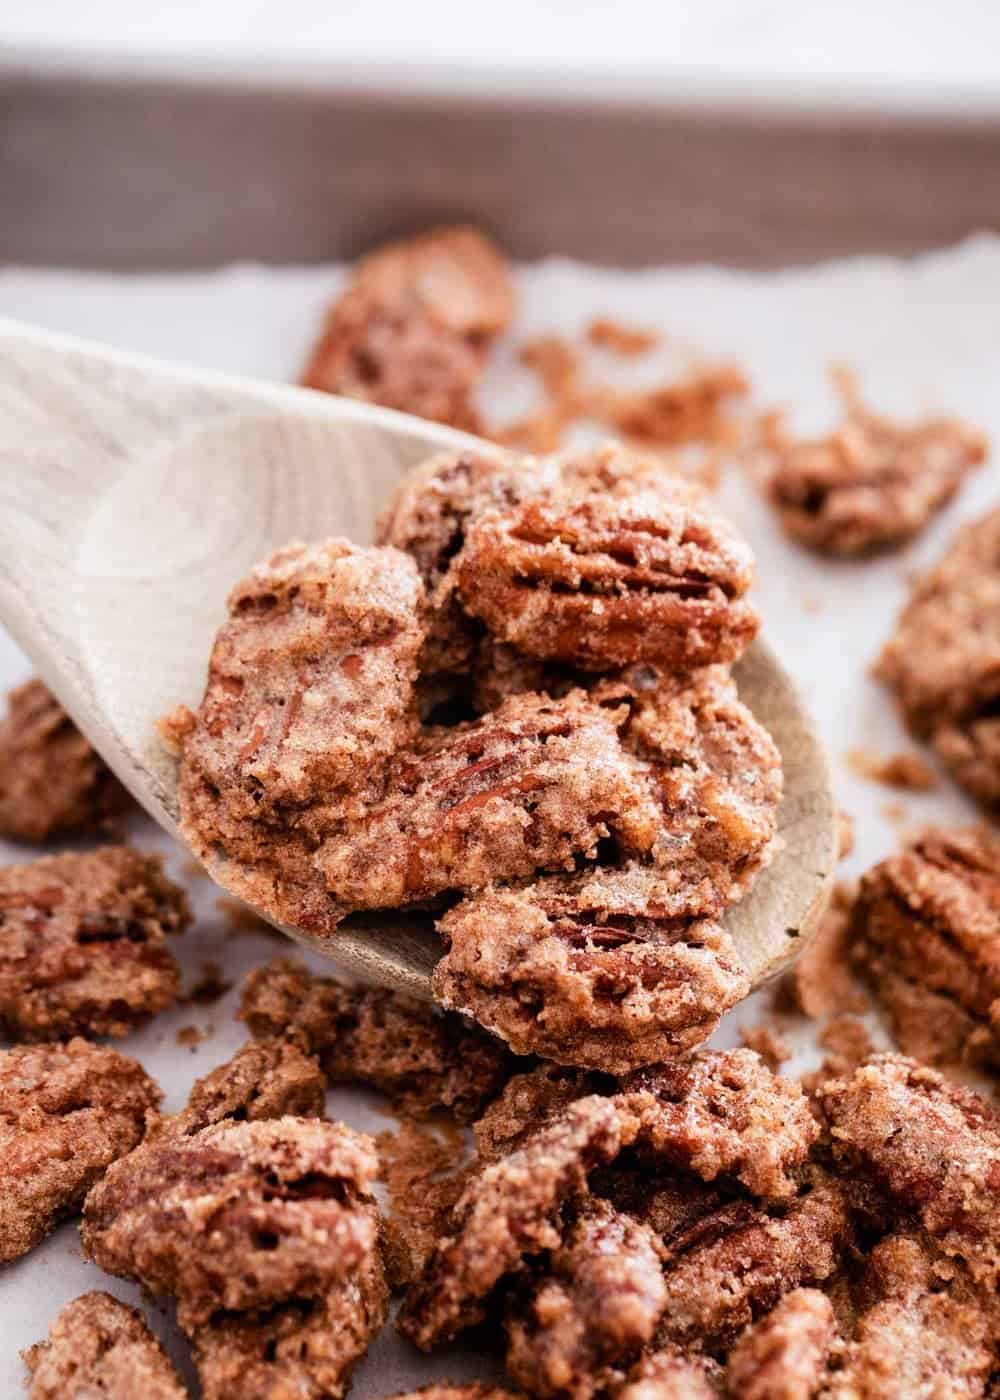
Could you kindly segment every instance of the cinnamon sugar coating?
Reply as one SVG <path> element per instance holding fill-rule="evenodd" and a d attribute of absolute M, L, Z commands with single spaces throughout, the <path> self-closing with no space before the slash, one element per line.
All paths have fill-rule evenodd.
<path fill-rule="evenodd" d="M 522 1145 L 527 1137 L 578 1099 L 600 1092 L 610 1095 L 617 1083 L 609 1076 L 593 1074 L 547 1061 L 543 1061 L 532 1069 L 512 1076 L 472 1126 L 477 1152 L 480 1161 L 493 1160 Z"/>
<path fill-rule="evenodd" d="M 648 1227 L 620 1213 L 605 1200 L 586 1203 L 565 1233 L 562 1243 L 551 1255 L 541 1279 L 520 1299 L 516 1298 L 507 1319 L 507 1370 L 531 1394 L 543 1397 L 570 1396 L 585 1400 L 612 1387 L 653 1335 L 666 1298 L 658 1239 Z"/>
<path fill-rule="evenodd" d="M 91 1291 L 69 1302 L 51 1323 L 47 1339 L 22 1352 L 30 1378 L 27 1384 L 28 1400 L 132 1400 L 140 1395 L 143 1400 L 185 1400 L 187 1392 L 164 1350 L 138 1311 L 103 1291 Z"/>
<path fill-rule="evenodd" d="M 786 1294 L 772 1311 L 750 1327 L 738 1340 L 729 1354 L 726 1373 L 727 1393 L 735 1400 L 813 1400 L 823 1380 L 830 1352 L 836 1337 L 836 1325 L 833 1307 L 825 1294 L 815 1289 L 801 1288 Z"/>
<path fill-rule="evenodd" d="M 875 866 L 861 880 L 852 923 L 854 959 L 888 1009 L 895 1035 L 903 1051 L 934 1063 L 1000 1061 L 1000 838 L 982 827 L 925 832 L 904 850 Z"/>
<path fill-rule="evenodd" d="M 1000 1217 L 996 1211 L 1000 1181 L 1000 1117 L 987 1101 L 949 1081 L 937 1072 L 899 1055 L 873 1055 L 848 1079 L 829 1081 L 821 1091 L 821 1104 L 828 1119 L 834 1146 L 841 1156 L 860 1169 L 900 1207 L 913 1213 L 944 1253 L 964 1261 L 974 1279 L 994 1289 L 1000 1274 Z"/>
<path fill-rule="evenodd" d="M 616 1400 L 717 1400 L 722 1393 L 722 1376 L 719 1366 L 712 1359 L 696 1353 L 687 1354 L 679 1348 L 667 1346 L 646 1354 L 630 1371 L 625 1385 L 616 1392 Z"/>
<path fill-rule="evenodd" d="M 921 1238 L 902 1234 L 889 1236 L 874 1248 L 862 1284 L 863 1310 L 853 1336 L 822 1393 L 825 1400 L 900 1400 L 904 1397 L 948 1397 L 957 1400 L 985 1397 L 994 1368 L 998 1334 L 997 1303 L 973 1288 L 961 1269 L 936 1255 Z"/>
<path fill-rule="evenodd" d="M 0 722 L 0 836 L 27 843 L 41 843 L 52 837 L 77 832 L 99 832 L 129 805 L 129 796 L 39 678 L 33 678 L 8 693 L 8 713 Z"/>
<path fill-rule="evenodd" d="M 247 1043 L 229 1060 L 196 1081 L 189 1094 L 187 1106 L 177 1113 L 159 1118 L 148 1130 L 147 1140 L 190 1137 L 203 1129 L 227 1120 L 254 1122 L 276 1119 L 289 1115 L 306 1118 L 324 1117 L 326 1078 L 317 1060 L 306 1053 L 293 1040 L 276 1037 Z"/>
<path fill-rule="evenodd" d="M 446 1109 L 463 1122 L 472 1118 L 500 1090 L 514 1063 L 502 1043 L 456 1016 L 441 1014 L 430 1004 L 387 989 L 348 984 L 314 974 L 288 959 L 277 959 L 252 971 L 244 984 L 240 1013 L 255 1036 L 283 1036 L 290 1032 L 303 1038 L 331 1081 L 366 1083 L 386 1094 L 402 1114 L 422 1118 Z"/>
<path fill-rule="evenodd" d="M 507 327 L 513 312 L 513 290 L 505 262 L 496 247 L 478 231 L 465 227 L 446 227 L 387 244 L 355 265 L 348 287 L 329 310 L 323 331 L 303 375 L 303 383 L 310 387 L 371 402 L 474 431 L 480 427 L 471 396 L 484 370 L 490 343 Z"/>
<path fill-rule="evenodd" d="M 637 1144 L 655 1163 L 663 1162 L 693 1172 L 709 1183 L 719 1177 L 736 1178 L 754 1195 L 779 1199 L 796 1194 L 797 1184 L 790 1172 L 804 1163 L 820 1132 L 799 1084 L 772 1073 L 753 1050 L 734 1049 L 726 1051 L 707 1050 L 681 1061 L 638 1071 L 623 1082 L 622 1089 L 630 1108 L 641 1119 Z"/>
<path fill-rule="evenodd" d="M 751 553 L 732 531 L 710 514 L 662 490 L 615 500 L 593 495 L 577 501 L 534 499 L 511 511 L 488 510 L 472 522 L 455 566 L 459 593 L 467 610 L 481 619 L 495 636 L 538 657 L 598 670 L 648 661 L 687 669 L 738 657 L 756 634 L 757 618 L 744 596 L 753 578 Z"/>
<path fill-rule="evenodd" d="M 159 1136 L 119 1163 L 88 1195 L 81 1234 L 86 1254 L 109 1272 L 137 1280 L 152 1293 L 176 1296 L 180 1325 L 190 1333 L 218 1312 L 262 1310 L 295 1298 L 316 1298 L 358 1272 L 376 1248 L 377 1223 L 367 1196 L 378 1167 L 372 1141 L 339 1124 L 286 1117 L 271 1121 L 221 1122 L 186 1137 Z"/>
<path fill-rule="evenodd" d="M 328 837 L 314 859 L 336 901 L 352 908 L 390 908 L 422 901 L 452 889 L 478 889 L 495 881 L 531 877 L 538 871 L 572 868 L 578 858 L 594 859 L 600 843 L 612 837 L 624 851 L 648 851 L 657 837 L 658 814 L 643 778 L 620 748 L 617 727 L 622 712 L 597 706 L 579 691 L 556 701 L 543 695 L 514 697 L 485 719 L 431 736 L 419 752 L 399 752 L 390 764 L 387 798 L 342 835 Z"/>
<path fill-rule="evenodd" d="M 879 661 L 878 674 L 895 691 L 908 726 L 917 737 L 929 742 L 960 785 L 988 807 L 1000 803 L 1000 614 L 1000 509 L 960 529 L 942 560 L 918 580 Z"/>
<path fill-rule="evenodd" d="M 166 936 L 182 932 L 192 920 L 185 892 L 165 876 L 162 859 L 123 847 L 106 846 L 88 853 L 68 853 L 0 868 L 0 1029 L 18 1040 L 54 1040 L 76 1035 L 121 1037 L 176 1001 L 180 992 L 179 968 L 166 943 Z"/>
<path fill-rule="evenodd" d="M 191 1344 L 204 1400 L 340 1400 L 348 1389 L 354 1368 L 385 1323 L 388 1307 L 388 1292 L 378 1251 L 371 1250 L 357 1269 L 316 1296 L 292 1299 L 266 1311 L 219 1313 L 194 1331 Z"/>
<path fill-rule="evenodd" d="M 508 1042 L 516 1053 L 537 1053 L 560 1062 L 597 1068 L 616 1073 L 665 1059 L 706 1040 L 724 1011 L 748 993 L 749 985 L 729 935 L 715 921 L 674 916 L 669 899 L 660 904 L 656 874 L 639 866 L 613 870 L 544 879 L 526 888 L 490 891 L 468 898 L 440 920 L 438 927 L 449 948 L 432 973 L 432 991 L 444 1006 L 467 1013 Z"/>
<path fill-rule="evenodd" d="M 223 862 L 228 886 L 273 917 L 319 932 L 332 930 L 345 912 L 330 898 L 311 860 L 324 833 L 380 795 L 385 760 L 414 732 L 411 704 L 423 631 L 417 616 L 423 592 L 413 562 L 397 551 L 364 549 L 333 539 L 318 546 L 290 545 L 259 565 L 229 596 L 229 620 L 216 636 L 205 695 L 196 717 L 174 715 L 167 731 L 181 751 L 180 791 L 183 832 L 195 851 L 210 863 Z"/>
<path fill-rule="evenodd" d="M 952 418 L 929 418 L 913 425 L 899 424 L 864 405 L 852 376 L 843 370 L 835 379 L 845 413 L 844 423 L 828 437 L 796 441 L 780 431 L 772 445 L 774 461 L 767 482 L 768 493 L 786 533 L 805 546 L 824 554 L 854 556 L 899 547 L 919 533 L 936 513 L 953 498 L 970 470 L 984 461 L 989 447 L 985 435 Z"/>
<path fill-rule="evenodd" d="M 484 1318 L 492 1291 L 506 1275 L 518 1272 L 525 1257 L 558 1247 L 560 1213 L 565 1204 L 585 1195 L 589 1171 L 614 1159 L 622 1144 L 623 1120 L 615 1105 L 605 1097 L 593 1096 L 578 1100 L 557 1118 L 540 1128 L 520 1148 L 484 1167 L 470 1182 L 456 1204 L 446 1233 L 408 1294 L 398 1319 L 401 1333 L 425 1351 Z"/>
<path fill-rule="evenodd" d="M 67 1043 L 22 1047 L 0 1052 L 0 1263 L 15 1259 L 37 1245 L 61 1219 L 78 1211 L 86 1194 L 110 1164 L 132 1150 L 143 1136 L 145 1118 L 161 1099 L 158 1088 L 137 1063 L 114 1050 L 76 1038 Z"/>
<path fill-rule="evenodd" d="M 803 1186 L 801 1194 L 790 1201 L 763 1207 L 739 1200 L 721 1205 L 672 1240 L 665 1276 L 667 1296 L 658 1337 L 681 1345 L 704 1344 L 723 1347 L 794 1288 L 821 1282 L 834 1274 L 853 1235 L 850 1201 L 840 1182 L 816 1172 Z"/>

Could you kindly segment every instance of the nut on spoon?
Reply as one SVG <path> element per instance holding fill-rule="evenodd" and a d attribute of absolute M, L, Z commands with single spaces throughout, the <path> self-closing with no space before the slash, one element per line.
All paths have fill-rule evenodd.
<path fill-rule="evenodd" d="M 149 815 L 178 836 L 177 766 L 157 737 L 155 722 L 181 701 L 196 709 L 203 691 L 207 662 L 230 588 L 251 566 L 288 540 L 343 535 L 368 543 L 377 513 L 404 472 L 435 451 L 481 445 L 467 435 L 399 413 L 306 390 L 178 369 L 167 364 L 0 320 L 0 621 L 6 624 L 62 704 Z M 758 640 L 734 669 L 741 697 L 774 737 L 783 758 L 786 790 L 779 813 L 780 850 L 742 902 L 728 911 L 725 921 L 755 985 L 775 974 L 801 950 L 826 907 L 836 858 L 835 806 L 826 755 L 795 689 L 765 642 Z M 290 927 L 283 930 L 363 978 L 427 996 L 438 945 L 430 930 L 403 916 L 376 914 L 353 917 L 332 938 L 318 939 Z"/>

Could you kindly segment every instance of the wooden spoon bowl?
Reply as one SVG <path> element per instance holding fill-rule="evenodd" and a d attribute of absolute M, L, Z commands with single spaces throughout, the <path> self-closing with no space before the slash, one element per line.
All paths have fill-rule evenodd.
<path fill-rule="evenodd" d="M 157 739 L 154 722 L 180 701 L 196 707 L 204 688 L 207 660 L 232 584 L 270 551 L 294 538 L 317 539 L 334 534 L 370 542 L 376 515 L 403 473 L 435 450 L 479 445 L 465 434 L 386 410 L 303 390 L 183 370 L 0 320 L 0 615 L 59 700 L 138 801 L 164 828 L 178 836 L 176 764 Z M 777 973 L 803 947 L 827 905 L 836 857 L 835 809 L 828 760 L 793 685 L 764 641 L 758 640 L 734 670 L 742 699 L 771 733 L 782 754 L 786 790 L 779 814 L 780 848 L 749 894 L 725 919 L 755 985 Z M 319 940 L 290 927 L 284 931 L 364 978 L 424 995 L 439 947 L 431 930 L 410 918 L 373 914 L 349 920 L 334 937 Z"/>

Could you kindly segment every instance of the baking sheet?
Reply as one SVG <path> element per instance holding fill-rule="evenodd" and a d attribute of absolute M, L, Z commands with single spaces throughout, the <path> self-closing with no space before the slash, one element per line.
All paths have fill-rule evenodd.
<path fill-rule="evenodd" d="M 621 371 L 631 382 L 656 376 L 684 359 L 689 347 L 745 364 L 760 403 L 793 405 L 795 426 L 813 432 L 831 424 L 836 410 L 824 369 L 833 358 L 850 362 L 876 407 L 904 415 L 939 409 L 968 417 L 1000 441 L 1000 241 L 986 236 L 910 262 L 867 258 L 792 272 L 753 274 L 698 267 L 625 273 L 554 260 L 519 270 L 520 309 L 515 334 L 496 358 L 482 397 L 495 416 L 514 417 L 532 404 L 533 380 L 514 361 L 517 342 L 541 332 L 577 333 L 594 316 L 607 314 L 666 332 L 663 350 Z M 756 597 L 771 642 L 802 689 L 833 757 L 839 798 L 858 824 L 856 850 L 842 868 L 846 876 L 860 871 L 896 846 L 902 826 L 970 820 L 975 810 L 946 780 L 930 795 L 900 794 L 856 777 L 843 760 L 848 749 L 864 747 L 886 755 L 911 747 L 883 690 L 866 674 L 905 596 L 907 574 L 936 557 L 958 523 L 998 502 L 996 467 L 991 463 L 973 477 L 957 501 L 908 552 L 877 561 L 836 565 L 817 561 L 780 537 L 769 511 L 738 472 L 728 472 L 719 501 L 749 536 L 760 562 Z M 295 378 L 328 300 L 344 276 L 337 268 L 275 269 L 241 266 L 212 273 L 133 278 L 13 268 L 0 272 L 0 314 L 213 369 L 284 379 Z M 181 1107 L 192 1080 L 233 1053 L 245 1036 L 233 1018 L 240 979 L 248 969 L 283 949 L 274 939 L 234 934 L 210 883 L 192 875 L 181 852 L 143 818 L 135 818 L 131 833 L 141 845 L 168 850 L 171 873 L 188 884 L 197 913 L 196 928 L 176 945 L 190 986 L 205 959 L 219 963 L 233 988 L 213 1006 L 181 1006 L 122 1043 L 162 1083 L 168 1110 Z M 42 1337 L 59 1306 L 88 1288 L 103 1287 L 137 1304 L 139 1292 L 82 1260 L 76 1228 L 70 1223 L 25 1258 L 0 1272 L 0 1396 L 17 1395 L 23 1372 L 17 1351 Z M 491 1377 L 491 1363 L 459 1347 L 423 1358 L 387 1329 L 357 1373 L 353 1395 L 365 1400 L 440 1378 Z M 342 1089 L 330 1095 L 330 1112 L 367 1131 L 393 1126 L 377 1096 Z M 715 1043 L 737 1044 L 740 1027 L 764 1015 L 769 993 L 761 993 L 730 1014 Z M 0 633 L 0 684 L 5 690 L 29 672 L 12 641 Z M 153 1305 L 149 1317 L 179 1363 L 186 1356 L 167 1310 Z M 796 1074 L 818 1060 L 810 1027 L 794 1033 L 796 1056 L 786 1070 Z M 193 1049 L 177 1043 L 177 1031 L 195 1025 L 205 1036 Z M 24 852 L 0 842 L 0 861 L 24 858 Z"/>

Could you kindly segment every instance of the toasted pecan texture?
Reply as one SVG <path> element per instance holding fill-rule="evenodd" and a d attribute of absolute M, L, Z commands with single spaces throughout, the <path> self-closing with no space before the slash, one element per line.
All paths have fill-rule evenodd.
<path fill-rule="evenodd" d="M 159 1089 L 136 1062 L 109 1048 L 74 1039 L 67 1043 L 20 1047 L 0 1053 L 0 1262 L 11 1261 L 37 1245 L 63 1218 L 78 1211 L 87 1192 L 112 1162 L 130 1152 L 142 1138 L 146 1116 L 160 1101 Z"/>
<path fill-rule="evenodd" d="M 929 1063 L 1000 1064 L 1000 837 L 983 827 L 926 831 L 899 853 L 878 864 L 862 878 L 854 908 L 851 933 L 854 961 L 888 1011 L 895 1039 L 904 1052 Z"/>
<path fill-rule="evenodd" d="M 960 529 L 941 561 L 915 582 L 911 595 L 879 660 L 878 673 L 895 691 L 910 731 L 931 745 L 960 785 L 989 808 L 1000 802 L 1000 509 Z"/>
<path fill-rule="evenodd" d="M 0 723 L 0 835 L 17 841 L 39 843 L 64 834 L 101 831 L 128 805 L 129 799 L 124 789 L 40 680 L 35 677 L 9 693 L 7 715 Z"/>
<path fill-rule="evenodd" d="M 767 492 L 787 533 L 801 544 L 826 555 L 853 556 L 899 547 L 917 535 L 934 515 L 953 498 L 968 473 L 985 460 L 988 448 L 985 435 L 953 418 L 930 418 L 910 426 L 897 423 L 865 406 L 851 375 L 842 370 L 835 378 L 845 413 L 844 423 L 828 437 L 794 441 L 779 429 L 771 446 L 773 459 L 767 479 Z"/>
<path fill-rule="evenodd" d="M 251 972 L 244 985 L 240 1013 L 255 1036 L 298 1035 L 319 1059 L 330 1081 L 370 1085 L 386 1094 L 400 1113 L 422 1119 L 445 1109 L 461 1121 L 470 1120 L 499 1092 L 515 1063 L 502 1043 L 456 1016 L 438 1013 L 430 1004 L 387 989 L 348 984 L 314 974 L 288 959 L 277 959 Z"/>
<path fill-rule="evenodd" d="M 501 254 L 483 235 L 468 227 L 442 228 L 383 246 L 358 264 L 344 293 L 330 308 L 322 335 L 302 376 L 306 386 L 375 403 L 476 432 L 480 424 L 471 396 L 484 370 L 490 343 L 506 328 L 513 311 L 513 289 Z"/>
<path fill-rule="evenodd" d="M 102 1400 L 185 1400 L 187 1392 L 160 1344 L 149 1329 L 140 1312 L 102 1291 L 92 1291 L 73 1300 L 62 1309 L 49 1328 L 48 1338 L 22 1353 L 30 1378 L 27 1388 L 29 1400 Z"/>
<path fill-rule="evenodd" d="M 0 868 L 0 1029 L 18 1040 L 54 1040 L 76 1035 L 121 1037 L 176 1001 L 180 991 L 179 968 L 166 943 L 167 936 L 184 931 L 191 917 L 186 894 L 164 874 L 162 858 L 108 845 L 87 853 L 68 853 Z"/>

